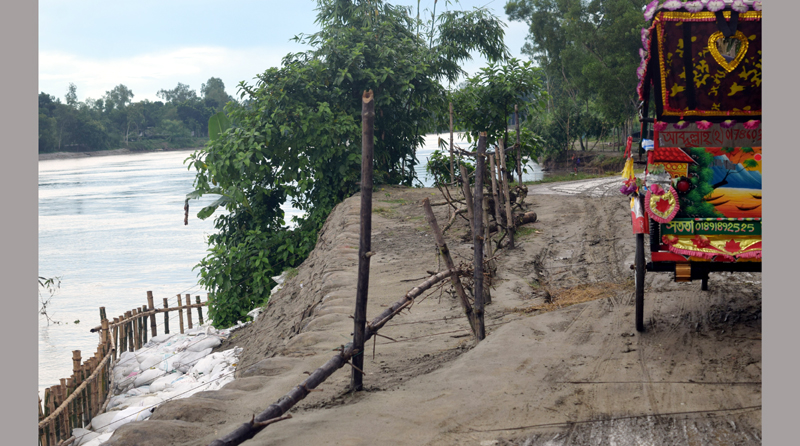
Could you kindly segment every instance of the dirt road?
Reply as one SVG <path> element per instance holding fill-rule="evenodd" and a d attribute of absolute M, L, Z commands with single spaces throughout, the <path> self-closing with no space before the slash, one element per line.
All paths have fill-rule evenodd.
<path fill-rule="evenodd" d="M 531 186 L 527 202 L 539 220 L 520 231 L 518 249 L 502 251 L 486 320 L 488 337 L 475 347 L 457 301 L 444 289 L 433 290 L 385 327 L 365 357 L 365 392 L 343 395 L 351 373 L 347 365 L 291 411 L 294 418 L 269 426 L 244 445 L 518 445 L 761 444 L 761 287 L 759 274 L 712 274 L 707 292 L 700 291 L 700 282 L 677 284 L 666 274 L 647 274 L 645 302 L 646 333 L 634 332 L 633 273 L 634 244 L 627 200 L 619 194 L 617 178 Z M 358 249 L 358 197 L 352 197 L 334 210 L 313 253 L 255 323 L 236 334 L 231 342 L 245 348 L 236 380 L 217 392 L 207 392 L 160 406 L 150 420 L 121 427 L 108 445 L 204 445 L 234 429 L 289 391 L 351 339 Z M 424 196 L 440 202 L 436 190 L 385 188 L 374 191 L 373 233 L 368 318 L 372 318 L 441 266 L 419 202 Z M 463 241 L 467 223 L 460 219 L 445 236 L 457 262 L 471 262 L 471 244 Z M 440 223 L 448 219 L 445 205 L 433 208 Z"/>

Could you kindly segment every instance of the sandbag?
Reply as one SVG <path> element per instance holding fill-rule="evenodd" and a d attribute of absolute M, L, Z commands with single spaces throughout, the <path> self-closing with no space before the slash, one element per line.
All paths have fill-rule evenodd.
<path fill-rule="evenodd" d="M 134 387 L 138 388 L 143 386 L 148 385 L 156 379 L 164 375 L 165 371 L 161 369 L 148 369 L 139 374 L 136 378 L 134 382 Z"/>
<path fill-rule="evenodd" d="M 220 345 L 222 341 L 219 337 L 213 335 L 209 335 L 194 341 L 188 347 L 187 345 L 186 351 L 199 352 L 209 348 L 213 349 Z"/>

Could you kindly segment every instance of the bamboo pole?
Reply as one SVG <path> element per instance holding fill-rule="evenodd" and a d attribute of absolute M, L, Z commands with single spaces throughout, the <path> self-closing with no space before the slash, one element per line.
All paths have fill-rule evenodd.
<path fill-rule="evenodd" d="M 515 230 L 510 201 L 508 181 L 508 176 L 506 166 L 504 144 L 503 140 L 499 140 L 498 148 L 500 159 L 500 165 L 501 171 L 500 180 L 502 184 L 504 197 L 505 197 L 506 222 L 506 230 L 509 237 L 509 242 L 508 249 L 514 249 L 514 234 Z"/>
<path fill-rule="evenodd" d="M 147 343 L 148 339 L 148 335 L 147 322 L 148 317 L 146 314 L 148 310 L 147 305 L 143 305 L 140 312 L 140 335 L 142 339 L 141 344 L 142 346 Z"/>
<path fill-rule="evenodd" d="M 361 193 L 359 255 L 355 311 L 354 316 L 354 328 L 353 347 L 354 351 L 363 353 L 365 340 L 365 330 L 368 294 L 371 248 L 373 169 L 374 131 L 375 103 L 372 90 L 363 92 L 362 99 L 362 138 Z M 350 390 L 359 391 L 363 389 L 364 354 L 353 357 Z"/>
<path fill-rule="evenodd" d="M 488 197 L 484 196 L 483 199 L 483 212 L 482 212 L 484 228 L 484 250 L 486 257 L 490 259 L 493 257 L 491 240 L 491 236 L 488 217 L 489 211 L 489 206 Z M 490 280 L 484 280 L 484 304 L 491 304 Z M 493 268 L 489 266 L 490 276 Z M 492 260 L 490 260 L 488 265 L 491 265 Z"/>
<path fill-rule="evenodd" d="M 454 148 L 453 127 L 454 129 L 453 120 L 453 105 L 451 101 L 449 104 L 449 119 L 450 141 L 450 184 L 455 184 L 454 167 Z"/>
<path fill-rule="evenodd" d="M 133 331 L 132 316 L 134 312 L 130 311 L 125 312 L 126 322 L 126 336 L 128 348 L 128 351 L 135 351 Z"/>
<path fill-rule="evenodd" d="M 477 323 L 477 328 L 476 339 L 479 342 L 485 338 L 484 313 L 484 303 L 483 290 L 484 286 L 483 267 L 483 250 L 484 238 L 483 215 L 483 190 L 485 163 L 486 133 L 482 131 L 478 139 L 476 162 L 475 177 L 475 181 L 473 233 L 473 246 L 474 254 L 473 263 L 474 273 L 473 277 L 474 285 L 474 312 Z"/>
<path fill-rule="evenodd" d="M 150 317 L 150 328 L 152 337 L 157 337 L 157 326 L 154 312 Z M 147 298 L 148 308 L 152 313 L 155 309 L 154 304 L 154 297 L 152 291 L 147 291 Z"/>
<path fill-rule="evenodd" d="M 422 202 L 427 221 L 431 228 L 435 238 L 439 250 L 443 257 L 448 270 L 455 270 L 455 266 L 448 249 L 441 231 L 431 208 L 429 199 L 426 197 Z M 459 298 L 459 300 L 470 324 L 473 334 L 477 335 L 477 323 L 474 316 L 472 307 L 464 290 L 460 281 L 457 276 L 451 276 L 451 282 Z"/>
<path fill-rule="evenodd" d="M 500 209 L 500 200 L 498 192 L 496 169 L 495 163 L 496 153 L 489 156 L 490 166 L 490 170 L 492 186 L 492 194 L 494 203 L 495 211 L 494 209 L 495 220 L 498 225 L 500 225 L 502 219 Z"/>
<path fill-rule="evenodd" d="M 57 440 L 54 418 L 53 414 L 55 409 L 54 402 L 54 394 L 52 387 L 46 389 L 45 394 L 45 399 L 47 403 L 47 408 L 46 413 L 48 417 L 48 422 L 47 423 L 49 434 L 49 441 L 51 445 L 55 445 Z"/>
<path fill-rule="evenodd" d="M 164 332 L 165 334 L 169 334 L 169 318 L 168 314 L 169 312 L 168 300 L 167 298 L 163 298 L 164 314 Z"/>
<path fill-rule="evenodd" d="M 470 223 L 470 230 L 471 234 L 474 234 L 474 211 L 473 206 L 474 206 L 472 194 L 469 187 L 469 178 L 466 167 L 460 163 L 459 168 L 461 175 L 461 186 L 462 192 L 465 198 L 465 202 L 467 210 L 468 219 Z"/>
<path fill-rule="evenodd" d="M 81 354 L 80 350 L 74 350 L 73 353 L 73 383 L 76 389 L 73 393 L 77 400 L 76 407 L 76 418 L 79 423 L 81 422 L 83 413 L 82 407 L 82 403 L 80 397 L 80 392 L 79 390 L 82 383 L 82 377 L 80 372 Z"/>
<path fill-rule="evenodd" d="M 191 306 L 191 298 L 190 294 L 185 294 L 185 300 L 187 307 L 188 307 L 186 312 L 187 316 L 187 323 L 188 329 L 192 329 L 193 327 L 192 315 Z"/>
<path fill-rule="evenodd" d="M 68 411 L 68 406 L 56 418 L 59 433 L 57 438 L 60 440 L 64 438 L 68 428 L 66 424 L 66 418 L 65 416 Z M 57 392 L 57 396 L 56 403 L 58 407 L 63 403 L 66 398 L 66 386 L 64 378 L 60 379 L 60 384 L 56 386 Z"/>
<path fill-rule="evenodd" d="M 184 328 L 183 311 L 183 307 L 182 303 L 181 296 L 179 293 L 177 296 L 178 306 L 179 320 L 179 324 L 180 334 L 184 334 Z"/>
<path fill-rule="evenodd" d="M 69 402 L 81 398 L 81 393 L 87 390 L 91 381 L 92 380 L 97 378 L 101 370 L 98 366 L 91 375 L 85 375 L 87 379 L 83 379 L 81 385 L 69 396 L 65 402 Z M 54 409 L 52 413 L 46 414 L 47 418 L 39 422 L 39 428 L 43 427 L 62 411 L 65 410 L 65 405 L 62 404 L 58 409 Z M 98 365 L 107 363 L 110 359 L 110 353 L 97 362 Z M 89 364 L 84 364 L 81 368 L 81 373 L 85 372 Z M 91 416 L 89 418 L 86 424 L 91 420 Z M 46 393 L 46 400 L 47 398 L 47 391 Z M 73 361 L 75 360 L 73 356 Z"/>
<path fill-rule="evenodd" d="M 139 316 L 140 312 L 140 308 L 134 308 L 132 312 L 133 319 L 132 319 L 134 334 L 134 350 L 137 350 L 141 348 L 141 319 Z"/>
<path fill-rule="evenodd" d="M 518 183 L 521 187 L 523 184 L 522 176 L 521 153 L 520 129 L 518 109 L 518 105 L 515 103 L 514 108 L 515 123 L 516 137 L 516 162 L 518 178 Z"/>
<path fill-rule="evenodd" d="M 341 351 L 308 376 L 305 380 L 259 414 L 253 417 L 251 421 L 244 423 L 226 435 L 211 442 L 208 446 L 236 446 L 252 438 L 273 420 L 281 416 L 303 399 L 337 370 L 346 364 L 357 352 L 352 344 L 348 346 L 342 346 Z M 409 306 L 414 300 L 418 296 L 435 284 L 448 277 L 458 276 L 463 271 L 456 269 L 451 269 L 432 276 L 421 284 L 414 288 L 367 324 L 365 334 L 365 341 L 369 340 L 381 328 L 403 309 Z"/>
<path fill-rule="evenodd" d="M 117 351 L 119 348 L 119 329 L 117 325 L 118 321 L 119 323 L 119 318 L 114 318 L 113 321 L 114 328 L 113 329 L 112 334 L 114 353 L 113 359 L 116 360 L 117 358 Z"/>
<path fill-rule="evenodd" d="M 201 325 L 202 326 L 204 322 L 202 312 L 202 307 L 201 302 L 199 294 L 196 298 L 197 309 L 199 325 Z"/>

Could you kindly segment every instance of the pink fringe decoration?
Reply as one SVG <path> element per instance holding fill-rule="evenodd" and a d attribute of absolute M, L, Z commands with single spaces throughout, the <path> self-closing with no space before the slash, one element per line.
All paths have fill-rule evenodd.
<path fill-rule="evenodd" d="M 716 257 L 720 258 L 724 261 L 734 262 L 737 259 L 762 258 L 762 250 L 750 251 L 733 256 L 728 255 L 694 251 L 668 246 L 668 250 L 676 254 L 698 257 L 710 260 Z"/>

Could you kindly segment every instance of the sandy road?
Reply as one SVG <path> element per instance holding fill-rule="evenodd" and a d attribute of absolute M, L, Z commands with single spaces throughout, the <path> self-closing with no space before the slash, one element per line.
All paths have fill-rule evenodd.
<path fill-rule="evenodd" d="M 488 338 L 474 348 L 457 302 L 443 290 L 433 292 L 380 332 L 392 339 L 379 338 L 365 360 L 365 392 L 343 396 L 350 370 L 339 371 L 291 412 L 294 417 L 263 430 L 245 445 L 426 445 L 518 445 L 761 444 L 761 294 L 759 274 L 712 274 L 709 292 L 700 292 L 700 283 L 676 284 L 668 274 L 647 274 L 645 303 L 646 333 L 635 333 L 633 315 L 633 241 L 627 200 L 617 193 L 617 178 L 532 186 L 528 200 L 540 219 L 520 233 L 518 249 L 503 252 L 486 317 Z M 218 393 L 208 392 L 160 407 L 151 420 L 118 430 L 110 444 L 207 444 L 250 418 L 304 379 L 304 373 L 321 365 L 350 337 L 355 290 L 358 196 L 335 209 L 314 252 L 268 308 L 265 317 L 241 332 L 234 342 L 245 348 L 238 378 Z M 418 202 L 433 190 L 387 188 L 374 193 L 373 246 L 368 317 L 376 314 L 440 266 Z M 446 236 L 457 262 L 470 260 L 471 244 L 461 241 L 467 224 L 460 220 Z M 448 218 L 445 206 L 434 208 L 440 222 Z"/>

